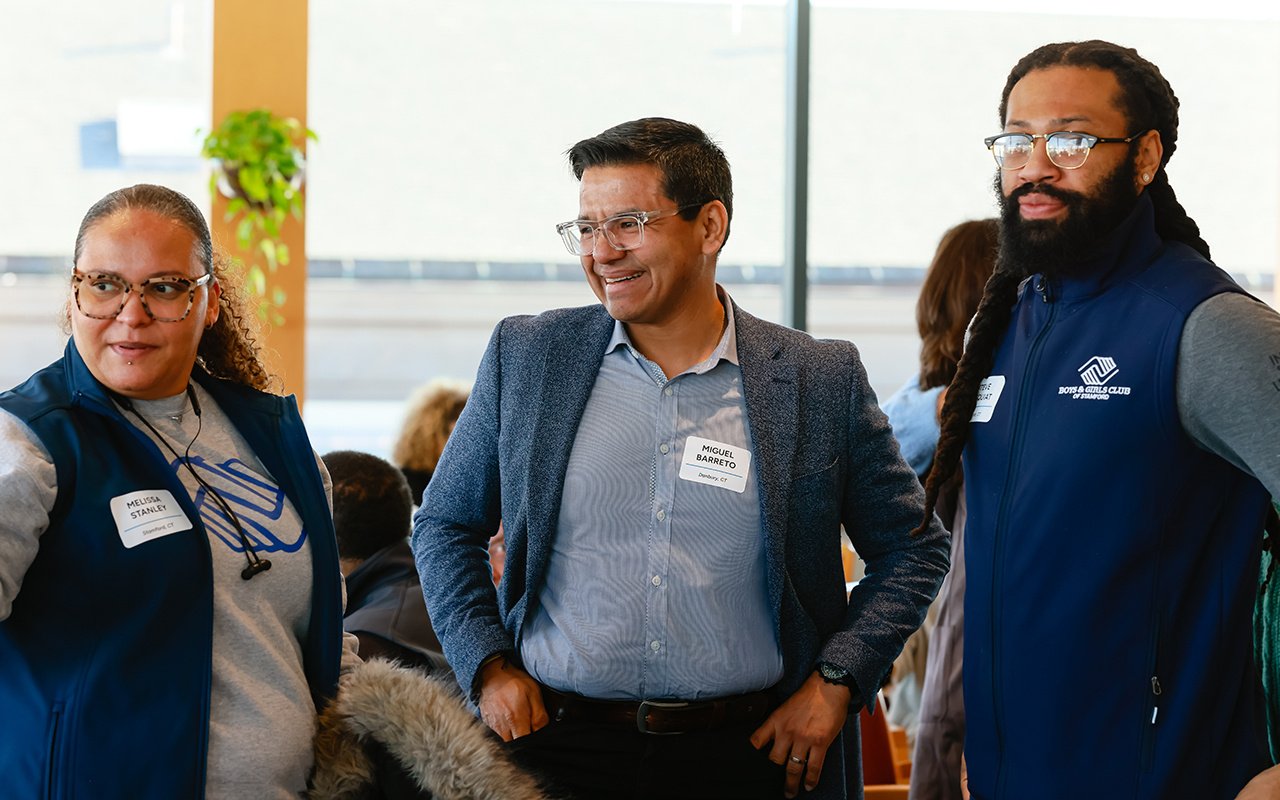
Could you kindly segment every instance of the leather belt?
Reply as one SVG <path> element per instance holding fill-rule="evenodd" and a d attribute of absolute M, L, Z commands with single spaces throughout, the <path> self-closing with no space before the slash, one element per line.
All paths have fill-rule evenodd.
<path fill-rule="evenodd" d="M 766 691 L 702 701 L 674 701 L 666 700 L 620 701 L 598 700 L 561 692 L 542 685 L 541 690 L 548 715 L 555 721 L 575 721 L 634 726 L 642 733 L 660 735 L 707 731 L 731 724 L 763 721 L 773 707 L 772 694 Z"/>

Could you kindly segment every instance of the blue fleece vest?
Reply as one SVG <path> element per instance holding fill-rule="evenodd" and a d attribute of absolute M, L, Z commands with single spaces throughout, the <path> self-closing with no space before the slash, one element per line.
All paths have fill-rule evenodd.
<path fill-rule="evenodd" d="M 56 465 L 58 492 L 51 520 L 8 619 L 0 623 L 0 777 L 13 797 L 155 798 L 204 797 L 209 708 L 213 596 L 209 540 L 186 490 L 156 446 L 117 412 L 70 342 L 63 358 L 0 397 L 0 406 L 31 426 Z M 313 589 L 309 636 L 304 645 L 304 666 L 317 708 L 335 692 L 341 652 L 341 596 L 335 539 L 324 488 L 292 398 L 280 398 L 209 378 L 198 371 L 193 377 L 210 392 L 298 510 L 312 541 Z M 126 550 L 108 507 L 110 498 L 144 489 L 168 489 L 196 528 L 187 534 L 166 536 Z"/>
<path fill-rule="evenodd" d="M 1251 656 L 1250 623 L 1267 495 L 1257 481 L 1193 444 L 1179 423 L 1175 379 L 1180 339 L 1187 315 L 1208 296 L 1241 290 L 1222 271 L 1182 244 L 1161 241 L 1154 232 L 1151 204 L 1144 198 L 1082 280 L 1052 281 L 1037 275 L 1025 286 L 996 357 L 991 379 L 1004 381 L 987 422 L 972 422 L 964 464 L 968 505 L 964 672 L 968 770 L 974 798 L 1230 798 L 1267 763 L 1260 733 L 1260 687 Z"/>

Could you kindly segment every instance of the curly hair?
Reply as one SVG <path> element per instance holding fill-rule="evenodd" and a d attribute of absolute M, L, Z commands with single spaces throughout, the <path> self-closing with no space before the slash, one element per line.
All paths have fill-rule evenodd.
<path fill-rule="evenodd" d="M 1022 57 L 1008 76 L 999 107 L 1000 125 L 1005 123 L 1009 98 L 1014 86 L 1031 72 L 1054 67 L 1078 67 L 1108 71 L 1114 75 L 1121 89 L 1119 102 L 1129 124 L 1130 132 L 1152 129 L 1158 131 L 1163 147 L 1161 166 L 1147 190 L 1154 206 L 1156 233 L 1163 239 L 1183 242 L 1209 259 L 1210 251 L 1195 222 L 1177 200 L 1164 168 L 1176 149 L 1179 101 L 1168 82 L 1155 65 L 1141 57 L 1134 49 L 1099 40 L 1048 44 Z M 923 532 L 932 516 L 941 489 L 958 469 L 981 381 L 988 376 L 994 363 L 996 349 L 1012 317 L 1022 279 L 1026 276 L 1026 265 L 1010 263 L 1000 255 L 969 330 L 969 339 L 947 394 L 940 417 L 941 434 L 926 489 L 926 505 L 922 523 L 913 533 Z"/>
<path fill-rule="evenodd" d="M 392 461 L 402 469 L 434 471 L 452 429 L 468 399 L 470 390 L 466 383 L 442 378 L 433 380 L 415 391 L 408 402 L 405 420 L 392 452 Z"/>
<path fill-rule="evenodd" d="M 214 277 L 220 289 L 218 319 L 203 334 L 197 350 L 197 363 L 211 375 L 264 391 L 278 388 L 279 380 L 268 371 L 262 359 L 257 318 L 246 296 L 241 275 L 228 259 L 215 253 L 209 227 L 199 208 L 185 195 L 167 187 L 151 184 L 139 184 L 111 192 L 92 206 L 82 220 L 75 241 L 73 263 L 79 263 L 87 234 L 100 223 L 119 214 L 136 209 L 145 210 L 181 225 L 193 235 L 198 262 Z"/>

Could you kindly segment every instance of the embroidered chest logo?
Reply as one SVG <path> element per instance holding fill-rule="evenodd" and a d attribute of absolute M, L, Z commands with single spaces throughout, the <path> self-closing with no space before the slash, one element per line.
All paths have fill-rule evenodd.
<path fill-rule="evenodd" d="M 1112 357 L 1094 355 L 1078 368 L 1081 385 L 1059 386 L 1058 395 L 1069 395 L 1072 400 L 1108 400 L 1114 396 L 1126 396 L 1131 394 L 1131 387 L 1125 386 L 1111 385 L 1111 381 L 1120 372 L 1116 362 Z"/>

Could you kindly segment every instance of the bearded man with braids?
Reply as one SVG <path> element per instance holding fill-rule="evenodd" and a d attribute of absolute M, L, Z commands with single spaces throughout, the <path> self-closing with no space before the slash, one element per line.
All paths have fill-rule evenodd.
<path fill-rule="evenodd" d="M 1045 45 L 1023 58 L 1008 77 L 999 110 L 1004 132 L 986 141 L 999 166 L 996 183 L 1001 209 L 1001 250 L 942 413 L 942 434 L 928 488 L 929 507 L 963 455 L 968 507 L 965 682 L 967 783 L 973 798 L 1076 798 L 1088 793 L 1141 798 L 1271 797 L 1276 778 L 1263 738 L 1261 689 L 1251 652 L 1251 619 L 1268 493 L 1280 492 L 1276 367 L 1280 357 L 1280 316 L 1246 294 L 1209 260 L 1209 247 L 1175 196 L 1165 170 L 1177 144 L 1178 100 L 1158 69 L 1129 48 L 1094 41 Z"/>

